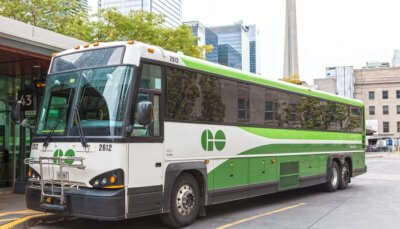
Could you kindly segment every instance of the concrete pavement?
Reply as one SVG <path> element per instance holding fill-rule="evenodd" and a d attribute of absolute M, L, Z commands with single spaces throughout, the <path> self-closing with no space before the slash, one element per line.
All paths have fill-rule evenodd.
<path fill-rule="evenodd" d="M 26 208 L 25 200 L 25 196 L 20 194 L 16 194 L 1 190 L 0 197 L 0 229 L 19 228 L 25 228 L 34 224 L 44 217 L 50 216 L 51 214 L 30 210 Z"/>
<path fill-rule="evenodd" d="M 207 216 L 199 219 L 188 228 L 193 229 L 216 228 L 214 229 L 242 228 L 305 229 L 360 229 L 383 229 L 397 229 L 400 224 L 400 155 L 392 153 L 377 154 L 368 153 L 367 157 L 368 173 L 353 179 L 348 189 L 331 193 L 326 193 L 315 187 L 291 191 L 213 206 L 207 208 Z M 126 229 L 130 228 L 157 229 L 165 228 L 157 215 L 120 222 L 103 222 L 92 220 L 79 219 L 52 224 L 38 225 L 33 228 L 38 229 L 57 229 L 72 228 L 77 229 L 96 228 L 111 228 Z"/>

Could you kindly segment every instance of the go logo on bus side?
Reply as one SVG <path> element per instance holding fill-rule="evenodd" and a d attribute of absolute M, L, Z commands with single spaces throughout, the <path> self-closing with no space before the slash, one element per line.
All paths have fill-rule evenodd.
<path fill-rule="evenodd" d="M 216 150 L 221 151 L 223 150 L 226 144 L 226 137 L 223 131 L 222 130 L 218 130 L 215 134 L 215 137 L 213 134 L 211 130 L 204 130 L 202 133 L 201 138 L 201 142 L 202 148 L 206 151 L 214 151 L 214 145 Z"/>

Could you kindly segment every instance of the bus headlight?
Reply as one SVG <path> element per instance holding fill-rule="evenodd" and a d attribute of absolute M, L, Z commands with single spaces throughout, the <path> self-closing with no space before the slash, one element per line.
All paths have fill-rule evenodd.
<path fill-rule="evenodd" d="M 89 183 L 95 188 L 115 189 L 125 188 L 124 187 L 124 174 L 121 168 L 116 170 L 110 171 L 95 177 Z"/>

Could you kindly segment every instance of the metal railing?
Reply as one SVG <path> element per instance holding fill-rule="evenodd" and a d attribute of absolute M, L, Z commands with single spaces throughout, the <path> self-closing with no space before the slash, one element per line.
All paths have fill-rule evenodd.
<path fill-rule="evenodd" d="M 82 186 L 82 183 L 69 181 L 69 173 L 64 168 L 73 168 L 83 170 L 86 168 L 83 157 L 40 157 L 38 158 L 26 158 L 24 161 L 25 164 L 30 165 L 39 165 L 39 169 L 40 173 L 38 179 L 30 179 L 30 181 L 35 182 L 39 182 L 41 191 L 41 203 L 45 202 L 45 198 L 55 198 L 59 199 L 61 205 L 65 205 L 65 189 L 73 189 L 71 188 L 79 189 L 79 186 Z"/>

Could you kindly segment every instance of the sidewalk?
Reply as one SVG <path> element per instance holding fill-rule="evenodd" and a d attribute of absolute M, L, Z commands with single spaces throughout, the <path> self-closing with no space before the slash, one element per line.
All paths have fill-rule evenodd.
<path fill-rule="evenodd" d="M 385 158 L 400 159 L 400 152 L 367 152 L 366 154 L 366 158 L 368 159 L 379 158 Z"/>
<path fill-rule="evenodd" d="M 20 194 L 8 193 L 10 192 L 0 190 L 0 229 L 9 229 L 13 228 L 15 229 L 26 228 L 34 224 L 39 220 L 45 217 L 53 215 L 52 214 L 30 210 L 26 208 L 25 200 L 25 196 Z"/>

